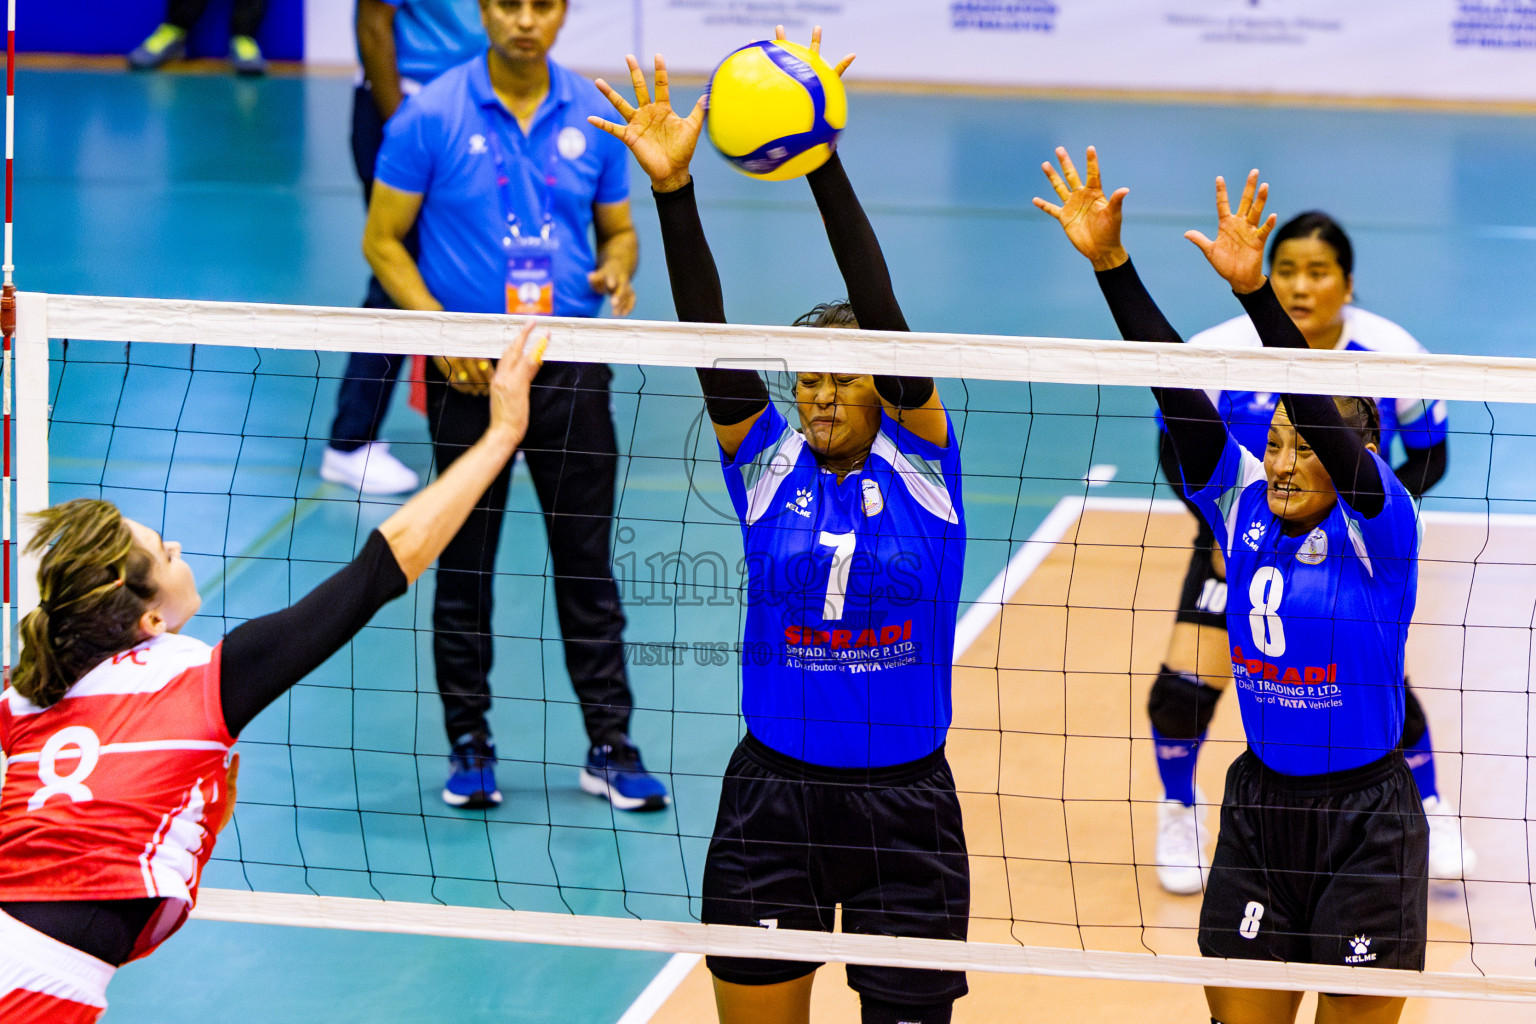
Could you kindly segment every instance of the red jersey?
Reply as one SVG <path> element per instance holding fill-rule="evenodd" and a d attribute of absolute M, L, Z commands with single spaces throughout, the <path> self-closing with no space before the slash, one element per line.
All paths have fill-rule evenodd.
<path fill-rule="evenodd" d="M 233 739 L 224 721 L 219 681 L 220 650 L 190 637 L 164 634 L 103 662 L 76 682 L 56 705 L 41 710 L 9 688 L 0 697 L 0 748 L 5 754 L 4 780 L 0 790 L 0 901 L 37 901 L 165 897 L 165 902 L 135 944 L 132 959 L 147 954 L 182 924 L 195 901 L 198 884 L 230 797 L 225 783 Z"/>

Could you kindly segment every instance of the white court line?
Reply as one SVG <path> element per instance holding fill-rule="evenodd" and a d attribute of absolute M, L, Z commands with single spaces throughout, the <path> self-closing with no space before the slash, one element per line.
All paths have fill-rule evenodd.
<path fill-rule="evenodd" d="M 1107 486 L 1118 475 L 1118 466 L 1111 464 L 1096 464 L 1091 466 L 1086 474 L 1081 478 L 1090 488 L 1099 488 Z"/>
<path fill-rule="evenodd" d="M 1069 496 L 1061 499 L 957 623 L 954 653 L 956 660 L 971 647 L 1000 611 L 1052 551 L 1061 538 L 1081 516 L 1086 502 L 1113 501 L 1118 499 L 1088 499 L 1078 496 Z M 696 954 L 679 953 L 674 955 L 617 1022 L 617 1024 L 648 1024 L 702 958 Z M 1169 504 L 1182 508 L 1176 501 Z"/>
<path fill-rule="evenodd" d="M 648 1024 L 661 1007 L 671 996 L 697 964 L 703 960 L 703 956 L 696 953 L 675 953 L 618 1021 L 617 1024 Z"/>
<path fill-rule="evenodd" d="M 961 618 L 957 624 L 954 652 L 957 658 L 972 646 L 1005 605 L 1053 550 L 1055 546 L 1078 519 L 1088 503 L 1114 499 L 1088 499 L 1081 496 L 1068 496 L 1062 498 Z"/>

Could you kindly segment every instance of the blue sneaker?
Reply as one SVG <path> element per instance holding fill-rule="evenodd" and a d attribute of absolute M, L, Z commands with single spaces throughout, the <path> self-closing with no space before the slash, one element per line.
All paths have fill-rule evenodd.
<path fill-rule="evenodd" d="M 186 58 L 186 31 L 178 27 L 167 23 L 162 23 L 138 46 L 127 55 L 128 66 L 134 70 L 148 70 L 157 68 L 173 60 L 180 60 Z"/>
<path fill-rule="evenodd" d="M 266 73 L 266 64 L 258 44 L 253 37 L 235 34 L 231 39 L 229 54 L 232 70 L 238 75 L 252 77 L 261 76 Z"/>
<path fill-rule="evenodd" d="M 494 807 L 502 803 L 502 796 L 497 787 L 494 772 L 496 761 L 494 743 L 486 734 L 464 734 L 454 744 L 449 758 L 450 773 L 442 795 L 444 802 L 453 807 L 467 809 Z"/>
<path fill-rule="evenodd" d="M 664 809 L 671 801 L 664 784 L 644 768 L 639 751 L 626 738 L 618 745 L 603 744 L 592 747 L 580 776 L 580 786 L 587 793 L 605 798 L 617 809 L 628 811 L 647 811 Z"/>

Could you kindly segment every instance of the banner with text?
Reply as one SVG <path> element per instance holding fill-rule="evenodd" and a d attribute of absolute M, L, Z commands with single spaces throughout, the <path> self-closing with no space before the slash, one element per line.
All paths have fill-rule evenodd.
<path fill-rule="evenodd" d="M 858 52 L 850 79 L 959 85 L 1136 89 L 1226 93 L 1268 93 L 1459 100 L 1536 100 L 1536 0 L 571 0 L 570 16 L 555 56 L 570 65 L 612 76 L 625 52 L 664 53 L 675 72 L 706 73 L 729 51 L 746 42 L 771 36 L 775 25 L 783 23 L 792 39 L 807 40 L 814 23 L 823 25 L 828 56 Z"/>

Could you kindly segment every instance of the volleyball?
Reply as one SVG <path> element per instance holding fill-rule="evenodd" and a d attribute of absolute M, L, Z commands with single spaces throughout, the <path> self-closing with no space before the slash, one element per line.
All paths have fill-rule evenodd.
<path fill-rule="evenodd" d="M 835 70 L 807 47 L 783 40 L 764 40 L 745 45 L 727 56 L 713 72 L 708 89 L 708 136 L 715 147 L 738 171 L 758 179 L 780 181 L 799 177 L 821 166 L 831 155 L 846 121 L 847 105 L 845 90 Z"/>

